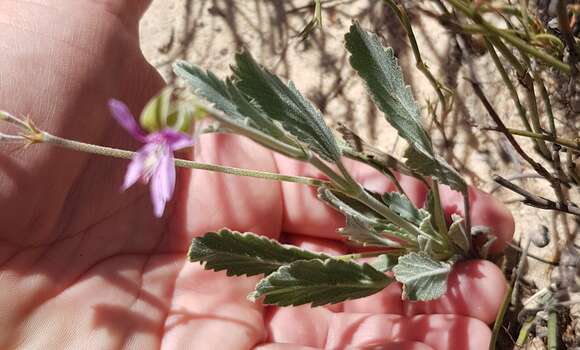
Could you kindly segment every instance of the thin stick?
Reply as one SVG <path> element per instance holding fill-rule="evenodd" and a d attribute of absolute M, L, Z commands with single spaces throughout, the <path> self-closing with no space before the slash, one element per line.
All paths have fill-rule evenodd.
<path fill-rule="evenodd" d="M 523 203 L 535 207 L 543 209 L 563 212 L 575 215 L 580 217 L 580 208 L 573 206 L 556 202 L 537 195 L 533 194 L 526 190 L 516 185 L 505 179 L 500 176 L 495 176 L 494 181 L 506 188 L 524 197 Z"/>

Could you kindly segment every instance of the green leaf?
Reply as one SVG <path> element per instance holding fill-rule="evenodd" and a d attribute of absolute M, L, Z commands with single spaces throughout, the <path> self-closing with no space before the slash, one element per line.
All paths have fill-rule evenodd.
<path fill-rule="evenodd" d="M 386 254 L 382 254 L 377 257 L 371 264 L 376 270 L 383 272 L 387 272 L 391 271 L 394 266 L 396 266 L 396 265 L 398 261 L 398 257 L 393 255 L 393 256 Z"/>
<path fill-rule="evenodd" d="M 446 161 L 439 157 L 434 155 L 428 156 L 418 151 L 412 147 L 409 147 L 405 152 L 404 156 L 407 160 L 405 164 L 414 171 L 419 174 L 425 176 L 432 176 L 439 180 L 440 182 L 449 185 L 452 189 L 466 194 L 467 189 L 467 185 L 459 173 L 449 165 Z"/>
<path fill-rule="evenodd" d="M 424 219 L 430 214 L 425 210 L 416 208 L 414 204 L 405 196 L 400 193 L 396 192 L 387 192 L 382 195 L 382 199 L 385 204 L 392 210 L 400 216 L 417 226 L 419 226 Z"/>
<path fill-rule="evenodd" d="M 464 220 L 463 218 L 457 215 L 453 214 L 451 217 L 453 222 L 450 226 L 448 232 L 449 237 L 454 244 L 461 249 L 462 253 L 468 253 L 470 249 L 470 242 L 466 232 L 465 232 L 463 224 Z"/>
<path fill-rule="evenodd" d="M 413 252 L 399 258 L 398 263 L 393 269 L 397 281 L 403 283 L 403 291 L 404 297 L 413 300 L 427 301 L 436 299 L 442 296 L 447 290 L 447 279 L 452 267 L 452 263 L 437 261 L 425 254 Z"/>
<path fill-rule="evenodd" d="M 465 192 L 467 187 L 459 174 L 440 158 L 435 156 L 430 138 L 423 127 L 419 109 L 413 97 L 410 89 L 405 83 L 402 71 L 391 48 L 384 48 L 377 37 L 361 29 L 358 23 L 354 22 L 346 36 L 346 47 L 351 54 L 350 63 L 366 83 L 367 90 L 385 116 L 387 120 L 410 145 L 406 156 L 408 160 L 406 164 L 412 170 L 424 176 L 434 176 L 441 182 L 449 185 L 454 189 Z"/>
<path fill-rule="evenodd" d="M 346 202 L 346 198 L 340 198 L 328 188 L 320 187 L 318 194 L 319 198 L 346 216 L 346 226 L 340 229 L 339 233 L 347 237 L 348 239 L 364 246 L 398 248 L 402 247 L 401 243 L 389 238 L 388 236 L 395 237 L 408 241 L 411 235 L 405 231 L 393 225 L 376 218 L 371 210 L 367 208 L 358 208 L 354 205 Z"/>
<path fill-rule="evenodd" d="M 240 124 L 246 124 L 276 138 L 284 138 L 284 132 L 257 106 L 249 101 L 229 80 L 223 81 L 211 72 L 202 69 L 194 65 L 184 61 L 177 61 L 174 66 L 174 70 L 176 74 L 188 82 L 195 95 L 211 103 L 216 108 L 223 112 L 234 122 Z"/>
<path fill-rule="evenodd" d="M 350 62 L 352 66 L 366 83 L 367 89 L 380 109 L 385 115 L 390 124 L 396 129 L 403 138 L 423 153 L 428 154 L 433 154 L 431 141 L 423 127 L 419 110 L 415 102 L 410 89 L 405 83 L 403 74 L 392 49 L 383 47 L 377 37 L 361 29 L 358 23 L 354 22 L 345 36 L 347 49 L 351 53 Z"/>
<path fill-rule="evenodd" d="M 351 261 L 330 259 L 325 261 L 320 260 L 298 261 L 282 267 L 259 282 L 254 292 L 249 295 L 249 299 L 254 301 L 265 295 L 264 303 L 282 306 L 312 304 L 313 307 L 323 305 L 336 303 L 351 299 L 361 298 L 379 292 L 392 282 L 391 279 L 368 264 L 359 265 Z"/>
<path fill-rule="evenodd" d="M 227 270 L 227 276 L 270 274 L 283 265 L 299 260 L 328 259 L 329 255 L 312 253 L 289 245 L 283 245 L 274 240 L 251 233 L 242 233 L 223 229 L 218 232 L 210 232 L 193 240 L 188 253 L 189 261 L 205 263 L 205 268 L 217 271 Z"/>
<path fill-rule="evenodd" d="M 295 87 L 292 82 L 285 84 L 276 76 L 258 64 L 248 51 L 236 55 L 236 66 L 232 67 L 234 73 L 236 86 L 255 101 L 269 117 L 280 122 L 286 131 L 311 148 L 324 159 L 335 162 L 340 159 L 341 153 L 333 134 L 324 121 L 322 115 Z"/>

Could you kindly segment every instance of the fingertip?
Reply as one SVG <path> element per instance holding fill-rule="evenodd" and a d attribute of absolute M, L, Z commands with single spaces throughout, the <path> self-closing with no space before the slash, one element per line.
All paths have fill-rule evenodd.
<path fill-rule="evenodd" d="M 494 321 L 507 290 L 507 284 L 504 275 L 498 267 L 489 261 L 481 260 L 472 260 L 456 264 L 448 279 L 448 290 L 440 299 L 424 302 L 404 301 L 404 313 L 409 316 L 420 314 L 456 314 L 474 318 L 488 324 Z"/>
<path fill-rule="evenodd" d="M 396 342 L 392 342 L 385 344 L 370 345 L 359 348 L 361 350 L 436 350 L 431 347 L 423 343 L 418 342 L 398 341 Z"/>

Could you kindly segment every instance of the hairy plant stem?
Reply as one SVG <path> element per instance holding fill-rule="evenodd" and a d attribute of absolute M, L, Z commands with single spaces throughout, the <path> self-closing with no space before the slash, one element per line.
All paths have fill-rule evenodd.
<path fill-rule="evenodd" d="M 361 188 L 361 190 L 354 198 L 363 203 L 376 212 L 394 224 L 414 235 L 419 236 L 425 234 L 415 226 L 402 218 L 385 205 L 377 200 L 377 199 Z"/>
<path fill-rule="evenodd" d="M 282 133 L 283 136 L 279 139 L 274 138 L 253 128 L 247 126 L 241 123 L 233 122 L 225 113 L 220 110 L 215 108 L 209 104 L 199 100 L 195 100 L 194 105 L 210 114 L 212 119 L 215 119 L 229 129 L 241 135 L 245 136 L 262 145 L 265 147 L 292 158 L 300 160 L 308 160 L 311 155 L 304 149 L 297 145 L 295 141 Z"/>
<path fill-rule="evenodd" d="M 306 177 L 285 175 L 262 171 L 253 170 L 203 163 L 182 159 L 175 159 L 175 165 L 184 168 L 202 170 L 234 175 L 248 177 L 270 180 L 297 183 L 315 187 L 326 186 L 331 188 L 335 188 L 329 181 Z M 42 132 L 38 135 L 34 135 L 33 142 L 43 143 L 82 152 L 111 157 L 125 159 L 132 159 L 136 152 L 101 146 L 81 142 L 62 138 L 52 135 L 46 132 Z"/>
<path fill-rule="evenodd" d="M 389 250 L 377 251 L 368 252 L 356 253 L 337 256 L 335 257 L 336 259 L 345 260 L 356 260 L 360 259 L 367 258 L 377 257 L 384 254 L 388 254 L 389 256 L 396 255 L 398 254 L 394 254 L 394 249 Z"/>

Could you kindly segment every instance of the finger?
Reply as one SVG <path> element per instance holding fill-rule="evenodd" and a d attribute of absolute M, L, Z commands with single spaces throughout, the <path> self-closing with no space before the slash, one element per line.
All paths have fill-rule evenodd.
<path fill-rule="evenodd" d="M 136 31 L 138 28 L 138 22 L 153 0 L 102 0 L 96 1 L 92 0 L 91 3 L 96 3 L 101 6 L 102 6 L 105 11 L 119 18 L 126 25 Z"/>
<path fill-rule="evenodd" d="M 400 283 L 393 283 L 382 291 L 366 298 L 344 302 L 344 312 L 382 314 L 380 313 L 399 314 L 409 316 L 424 314 L 454 314 L 472 317 L 490 324 L 495 318 L 507 289 L 505 278 L 500 269 L 492 263 L 484 260 L 473 260 L 462 263 L 458 263 L 448 277 L 448 291 L 441 297 L 436 300 L 427 302 L 401 300 L 402 289 Z"/>
<path fill-rule="evenodd" d="M 406 342 L 408 341 L 400 342 L 392 342 L 385 344 L 372 345 L 359 348 L 361 350 L 434 350 L 433 348 L 423 343 L 415 342 Z"/>
<path fill-rule="evenodd" d="M 413 341 L 423 343 L 436 350 L 480 350 L 488 347 L 491 335 L 490 329 L 482 322 L 474 319 L 455 315 L 428 315 L 408 317 L 394 315 L 350 314 L 334 314 L 329 325 L 329 331 L 325 344 L 325 348 L 332 349 L 359 348 L 379 344 L 387 344 L 394 341 Z"/>
<path fill-rule="evenodd" d="M 372 348 L 379 345 L 383 346 L 395 342 L 419 342 L 437 350 L 478 350 L 486 348 L 489 344 L 491 333 L 489 327 L 479 320 L 457 315 L 425 315 L 409 317 L 385 314 L 345 313 L 333 313 L 322 308 L 311 308 L 307 306 L 278 309 L 268 324 L 270 341 L 296 344 L 327 349 L 366 348 Z"/>
<path fill-rule="evenodd" d="M 310 347 L 306 346 L 302 346 L 294 344 L 276 343 L 268 343 L 270 344 L 266 344 L 260 345 L 254 348 L 254 350 L 323 350 L 319 348 Z"/>
<path fill-rule="evenodd" d="M 490 195 L 473 187 L 469 187 L 470 217 L 472 226 L 486 226 L 491 230 L 491 234 L 498 238 L 492 246 L 489 252 L 494 253 L 501 252 L 505 247 L 507 242 L 511 240 L 514 234 L 515 226 L 513 217 L 509 211 L 502 203 L 495 199 Z M 443 206 L 445 213 L 448 218 L 453 214 L 464 216 L 464 203 L 463 196 L 458 192 L 452 190 L 447 186 L 440 186 L 440 192 Z"/>

